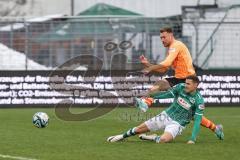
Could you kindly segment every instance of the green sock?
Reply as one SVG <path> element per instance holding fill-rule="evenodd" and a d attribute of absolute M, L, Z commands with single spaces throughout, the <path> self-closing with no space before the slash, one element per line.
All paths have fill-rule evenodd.
<path fill-rule="evenodd" d="M 123 134 L 124 139 L 125 138 L 136 135 L 135 131 L 136 127 L 135 127 L 131 129 L 130 129 L 126 132 Z"/>

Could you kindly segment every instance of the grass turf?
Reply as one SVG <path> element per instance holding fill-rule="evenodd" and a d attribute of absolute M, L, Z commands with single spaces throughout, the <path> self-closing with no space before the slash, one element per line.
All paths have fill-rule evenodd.
<path fill-rule="evenodd" d="M 0 116 L 1 123 L 0 132 L 0 154 L 4 155 L 19 156 L 39 159 L 44 160 L 85 160 L 98 159 L 111 160 L 122 159 L 133 160 L 137 159 L 146 160 L 156 159 L 179 160 L 191 159 L 198 160 L 224 160 L 230 158 L 233 160 L 240 160 L 240 154 L 239 150 L 240 144 L 240 129 L 238 125 L 240 124 L 240 108 L 207 108 L 204 115 L 218 123 L 224 124 L 225 137 L 224 141 L 219 141 L 210 130 L 201 127 L 201 132 L 195 145 L 187 145 L 186 142 L 190 136 L 192 123 L 184 130 L 183 134 L 175 139 L 174 142 L 167 144 L 156 144 L 152 142 L 142 141 L 137 137 L 132 137 L 123 142 L 115 143 L 107 143 L 105 139 L 109 136 L 121 133 L 138 124 L 144 120 L 158 113 L 164 109 L 160 108 L 152 108 L 150 112 L 144 114 L 139 112 L 133 108 L 118 108 L 104 116 L 87 122 L 69 122 L 63 121 L 57 118 L 54 113 L 54 109 L 0 109 Z M 38 111 L 43 111 L 49 114 L 50 118 L 50 123 L 48 127 L 43 129 L 34 128 L 31 122 L 32 115 Z M 83 111 L 86 109 L 73 109 L 73 112 Z"/>

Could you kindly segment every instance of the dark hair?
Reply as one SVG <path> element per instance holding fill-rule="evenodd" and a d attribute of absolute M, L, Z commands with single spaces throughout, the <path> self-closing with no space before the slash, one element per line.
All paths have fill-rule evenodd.
<path fill-rule="evenodd" d="M 169 33 L 173 33 L 173 32 L 172 28 L 168 27 L 165 27 L 160 29 L 160 33 L 166 32 Z"/>
<path fill-rule="evenodd" d="M 190 79 L 191 80 L 195 83 L 199 84 L 200 82 L 198 77 L 194 75 L 193 75 L 186 77 L 186 79 Z"/>

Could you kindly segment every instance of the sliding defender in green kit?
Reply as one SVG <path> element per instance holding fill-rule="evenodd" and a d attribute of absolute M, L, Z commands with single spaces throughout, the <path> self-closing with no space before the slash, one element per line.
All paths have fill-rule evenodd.
<path fill-rule="evenodd" d="M 148 120 L 136 127 L 130 129 L 126 132 L 122 134 L 114 136 L 109 137 L 106 141 L 113 142 L 117 142 L 134 135 L 139 134 L 139 138 L 143 140 L 147 140 L 154 141 L 157 143 L 163 143 L 170 142 L 177 136 L 181 134 L 184 129 L 186 125 L 190 123 L 190 121 L 194 119 L 194 125 L 192 130 L 192 134 L 187 143 L 189 144 L 193 144 L 195 143 L 200 129 L 200 125 L 203 114 L 204 106 L 204 101 L 197 88 L 199 81 L 198 77 L 194 76 L 190 76 L 186 78 L 185 83 L 181 83 L 175 86 L 168 91 L 155 93 L 149 96 L 155 99 L 159 99 L 174 98 L 174 102 L 166 109 L 158 115 Z M 155 134 L 153 135 L 147 135 L 143 133 L 152 131 L 156 131 L 158 130 L 164 130 L 163 134 L 159 136 Z M 136 105 L 141 108 L 144 105 L 140 99 L 136 98 Z"/>

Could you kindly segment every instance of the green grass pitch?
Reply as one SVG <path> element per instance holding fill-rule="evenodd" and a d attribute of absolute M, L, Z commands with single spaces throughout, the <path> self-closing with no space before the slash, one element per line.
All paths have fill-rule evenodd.
<path fill-rule="evenodd" d="M 187 145 L 186 143 L 191 133 L 191 128 L 192 124 L 185 129 L 182 135 L 176 138 L 173 143 L 165 144 L 156 144 L 152 142 L 143 141 L 139 140 L 137 136 L 130 138 L 124 142 L 114 143 L 110 143 L 106 142 L 107 137 L 113 135 L 121 133 L 140 123 L 148 117 L 158 114 L 163 108 L 152 108 L 150 112 L 143 114 L 139 114 L 138 110 L 134 108 L 118 108 L 104 116 L 87 122 L 69 122 L 63 121 L 57 118 L 54 113 L 54 109 L 0 109 L 0 116 L 1 125 L 0 130 L 0 155 L 7 155 L 25 157 L 46 160 L 115 160 L 119 159 L 124 160 L 186 160 L 225 160 L 230 158 L 232 160 L 239 160 L 240 158 L 240 108 L 224 107 L 226 108 L 207 108 L 204 115 L 218 123 L 224 124 L 225 137 L 225 141 L 218 140 L 212 132 L 205 128 L 201 128 L 197 143 L 194 145 Z M 44 111 L 51 117 L 49 127 L 42 129 L 35 128 L 32 124 L 32 115 L 38 111 Z M 83 111 L 87 109 L 73 109 L 74 113 Z M 4 160 L 8 158 L 0 157 Z"/>

